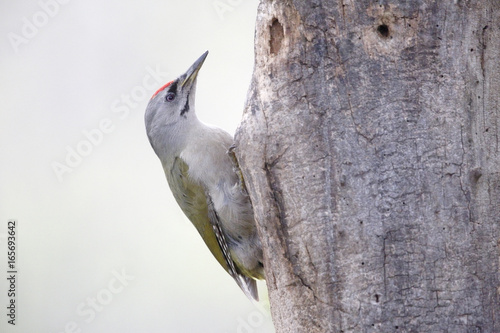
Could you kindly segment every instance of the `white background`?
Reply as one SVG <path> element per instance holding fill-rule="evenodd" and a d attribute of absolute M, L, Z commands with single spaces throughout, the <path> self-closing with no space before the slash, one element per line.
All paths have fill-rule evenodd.
<path fill-rule="evenodd" d="M 198 78 L 196 111 L 201 120 L 234 132 L 240 120 L 253 68 L 253 44 L 257 0 L 121 1 L 71 0 L 61 4 L 53 0 L 29 1 L 2 1 L 0 5 L 0 220 L 1 314 L 0 332 L 49 333 L 74 332 L 273 332 L 268 311 L 253 305 L 212 256 L 193 227 L 174 202 L 159 161 L 147 141 L 143 120 L 144 111 L 149 98 L 156 89 L 185 71 L 205 50 L 211 51 Z M 6 237 L 8 218 L 18 220 L 16 327 L 7 324 Z M 160 82 L 156 82 L 148 71 L 157 69 L 166 75 Z M 266 299 L 265 285 L 259 284 L 261 298 Z M 68 157 L 69 151 L 79 152 L 79 157 Z M 54 165 L 66 166 L 55 173 Z M 93 134 L 93 141 L 86 137 L 85 132 Z M 128 276 L 121 280 L 115 277 L 121 274 Z"/>

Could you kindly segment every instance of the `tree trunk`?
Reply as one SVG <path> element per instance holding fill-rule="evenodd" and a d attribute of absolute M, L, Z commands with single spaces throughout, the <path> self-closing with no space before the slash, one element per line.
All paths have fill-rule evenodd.
<path fill-rule="evenodd" d="M 274 323 L 278 332 L 500 332 L 500 0 L 413 1 L 287 0 L 262 0 L 258 10 L 255 46 L 256 64 L 242 123 L 236 134 L 237 154 L 253 204 L 265 255 L 265 267 Z"/>

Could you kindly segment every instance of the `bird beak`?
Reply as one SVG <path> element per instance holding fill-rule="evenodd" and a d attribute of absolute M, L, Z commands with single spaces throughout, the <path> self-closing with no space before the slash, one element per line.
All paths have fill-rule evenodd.
<path fill-rule="evenodd" d="M 182 81 L 181 86 L 182 87 L 191 85 L 195 80 L 199 71 L 205 60 L 208 54 L 207 50 L 202 56 L 195 61 L 195 62 L 188 70 L 185 74 L 186 78 Z"/>

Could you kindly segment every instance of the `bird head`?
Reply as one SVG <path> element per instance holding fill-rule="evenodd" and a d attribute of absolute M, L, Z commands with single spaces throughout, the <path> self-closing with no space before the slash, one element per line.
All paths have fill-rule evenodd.
<path fill-rule="evenodd" d="M 176 79 L 167 83 L 155 92 L 151 98 L 147 106 L 145 116 L 146 129 L 151 143 L 156 150 L 154 142 L 159 139 L 164 143 L 167 137 L 171 141 L 174 139 L 178 140 L 180 135 L 184 132 L 185 126 L 189 126 L 190 122 L 196 118 L 194 111 L 196 84 L 198 73 L 208 54 L 207 50 L 203 55 L 198 58 L 187 71 Z"/>

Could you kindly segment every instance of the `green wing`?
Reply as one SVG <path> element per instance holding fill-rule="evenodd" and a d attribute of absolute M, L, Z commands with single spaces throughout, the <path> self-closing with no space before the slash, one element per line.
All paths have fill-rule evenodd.
<path fill-rule="evenodd" d="M 181 158 L 177 157 L 174 161 L 172 168 L 167 174 L 167 179 L 172 192 L 177 202 L 185 214 L 193 224 L 218 262 L 228 271 L 228 265 L 219 245 L 208 216 L 208 205 L 205 190 L 202 186 L 191 181 L 188 176 L 188 166 Z"/>
<path fill-rule="evenodd" d="M 214 208 L 212 200 L 210 196 L 202 185 L 194 182 L 188 176 L 188 166 L 180 157 L 176 157 L 171 169 L 166 172 L 168 183 L 177 202 L 185 214 L 193 224 L 216 259 L 229 274 L 235 279 L 237 283 L 246 295 L 258 301 L 256 282 L 252 278 L 242 275 L 232 259 L 217 213 Z"/>

